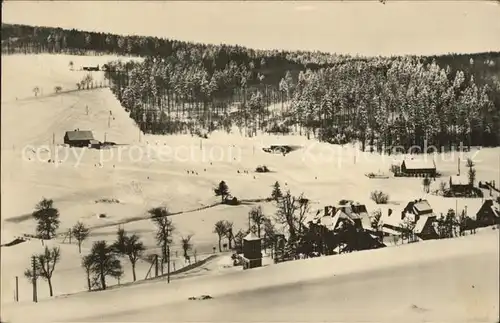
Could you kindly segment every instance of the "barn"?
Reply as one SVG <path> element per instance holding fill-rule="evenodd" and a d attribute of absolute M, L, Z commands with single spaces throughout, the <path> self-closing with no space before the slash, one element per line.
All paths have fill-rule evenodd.
<path fill-rule="evenodd" d="M 94 147 L 99 145 L 99 141 L 95 140 L 92 131 L 85 131 L 76 130 L 72 131 L 67 131 L 64 136 L 64 143 L 70 146 L 71 147 L 90 147 L 88 146 Z"/>
<path fill-rule="evenodd" d="M 401 172 L 408 176 L 412 176 L 423 177 L 425 176 L 435 178 L 436 176 L 436 168 L 435 164 L 433 160 L 424 158 L 425 159 L 406 159 L 402 161 L 401 168 Z"/>
<path fill-rule="evenodd" d="M 491 225 L 500 224 L 500 205 L 497 201 L 490 199 L 486 199 L 483 204 L 479 210 L 476 215 L 476 220 L 479 227 L 483 227 Z"/>

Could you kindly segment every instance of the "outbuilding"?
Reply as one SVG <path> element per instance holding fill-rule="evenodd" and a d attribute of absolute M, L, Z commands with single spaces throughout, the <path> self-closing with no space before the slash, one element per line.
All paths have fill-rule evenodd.
<path fill-rule="evenodd" d="M 466 193 L 471 191 L 472 190 L 472 186 L 469 180 L 466 176 L 450 176 L 450 179 L 449 184 L 451 192 L 456 193 Z"/>
<path fill-rule="evenodd" d="M 99 143 L 98 141 L 94 139 L 92 131 L 85 131 L 75 130 L 73 131 L 67 131 L 64 136 L 64 143 L 70 146 L 71 147 L 86 147 L 98 145 Z"/>

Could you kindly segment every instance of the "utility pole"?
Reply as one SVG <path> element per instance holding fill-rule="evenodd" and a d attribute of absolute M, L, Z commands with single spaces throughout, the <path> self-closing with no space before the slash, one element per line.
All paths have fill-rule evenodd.
<path fill-rule="evenodd" d="M 457 164 L 458 170 L 458 176 L 460 176 L 460 157 L 458 157 L 458 166 Z"/>
<path fill-rule="evenodd" d="M 36 257 L 34 256 L 32 256 L 32 278 L 33 296 L 33 302 L 37 302 L 37 280 L 36 261 Z"/>
<path fill-rule="evenodd" d="M 87 104 L 86 106 L 86 115 L 90 114 L 89 113 L 89 109 Z"/>
<path fill-rule="evenodd" d="M 106 137 L 107 133 L 105 131 L 104 136 L 104 142 L 106 142 Z"/>
<path fill-rule="evenodd" d="M 19 302 L 19 280 L 17 275 L 15 278 L 15 301 L 18 302 Z"/>

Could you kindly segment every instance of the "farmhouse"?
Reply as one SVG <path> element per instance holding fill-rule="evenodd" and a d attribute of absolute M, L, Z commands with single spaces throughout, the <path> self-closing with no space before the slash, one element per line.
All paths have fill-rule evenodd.
<path fill-rule="evenodd" d="M 472 186 L 469 180 L 466 176 L 450 176 L 449 184 L 450 190 L 451 192 L 456 193 L 463 193 L 470 192 L 472 188 Z"/>
<path fill-rule="evenodd" d="M 320 219 L 321 223 L 325 225 L 328 229 L 333 231 L 338 229 L 341 227 L 341 223 L 346 221 L 348 222 L 358 229 L 369 230 L 371 229 L 371 223 L 367 209 L 365 205 L 355 202 L 351 201 L 347 201 L 347 204 L 340 205 L 336 207 L 328 206 L 330 207 L 325 207 L 325 215 Z"/>
<path fill-rule="evenodd" d="M 100 143 L 98 142 L 100 141 L 95 140 L 91 131 L 85 131 L 76 130 L 72 131 L 67 131 L 64 136 L 64 143 L 72 147 L 98 147 Z"/>
<path fill-rule="evenodd" d="M 491 199 L 486 199 L 479 210 L 476 215 L 476 219 L 478 227 L 483 227 L 496 224 L 500 224 L 500 206 L 498 202 Z"/>
<path fill-rule="evenodd" d="M 401 219 L 403 220 L 408 217 L 409 218 L 414 222 L 418 222 L 419 218 L 424 215 L 428 215 L 428 216 L 433 214 L 433 210 L 428 201 L 423 199 L 418 199 L 420 200 L 415 200 L 408 203 L 406 207 L 402 210 L 401 215 Z"/>
<path fill-rule="evenodd" d="M 422 177 L 426 176 L 431 177 L 436 177 L 436 167 L 433 159 L 411 159 L 406 159 L 402 161 L 401 168 L 401 173 L 408 176 L 413 176 Z"/>
<path fill-rule="evenodd" d="M 401 235 L 407 225 L 413 226 L 413 233 L 419 238 L 423 240 L 433 239 L 437 238 L 437 233 L 435 230 L 434 224 L 437 219 L 436 215 L 434 213 L 432 208 L 427 200 L 420 199 L 418 200 L 411 201 L 399 212 L 394 212 L 390 208 L 387 213 L 382 215 L 381 221 L 382 225 L 381 231 L 386 235 Z"/>

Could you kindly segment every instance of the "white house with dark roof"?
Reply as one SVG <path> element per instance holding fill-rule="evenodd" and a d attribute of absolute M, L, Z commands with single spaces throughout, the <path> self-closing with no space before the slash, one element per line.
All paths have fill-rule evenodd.
<path fill-rule="evenodd" d="M 391 209 L 384 213 L 382 213 L 381 221 L 381 230 L 387 235 L 400 235 L 404 230 L 405 225 L 409 223 L 414 225 L 413 233 L 419 238 L 424 240 L 437 238 L 433 223 L 435 222 L 437 218 L 429 202 L 423 198 L 418 200 L 410 201 L 405 207 L 396 211 Z"/>

